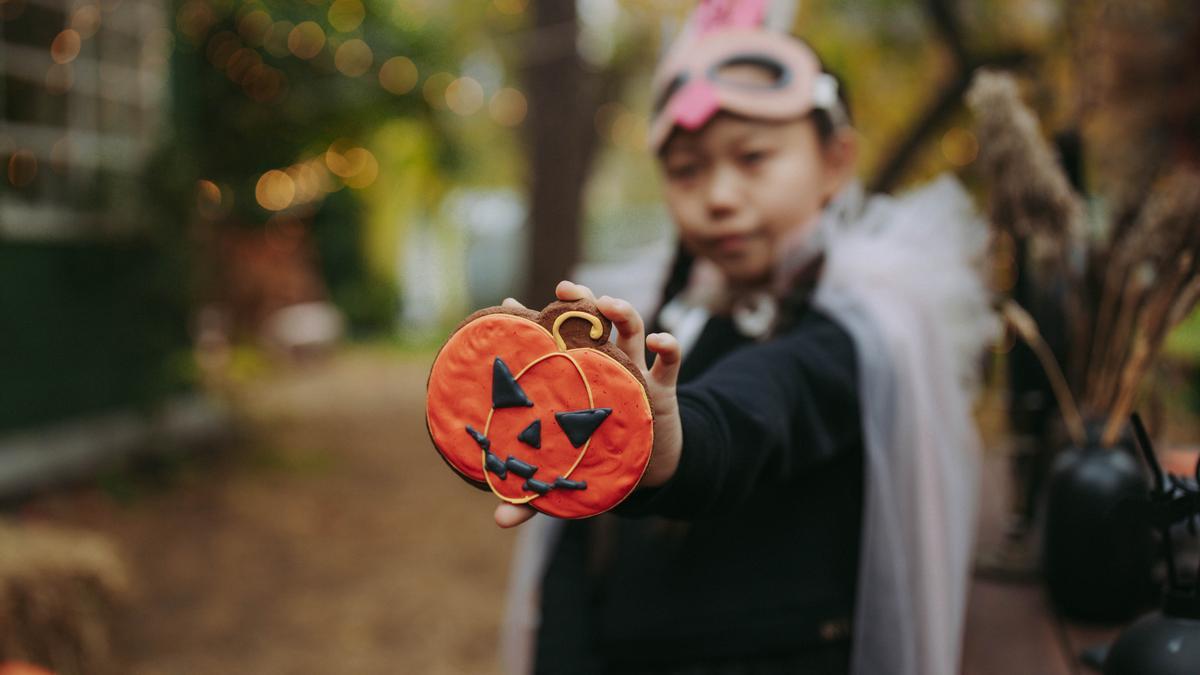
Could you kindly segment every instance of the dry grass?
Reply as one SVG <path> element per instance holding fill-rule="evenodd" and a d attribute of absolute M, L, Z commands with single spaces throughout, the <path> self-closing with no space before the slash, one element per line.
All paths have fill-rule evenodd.
<path fill-rule="evenodd" d="M 117 606 L 126 595 L 127 587 L 126 571 L 110 541 L 100 536 L 45 526 L 20 526 L 0 521 L 0 661 L 21 660 L 50 666 L 59 675 L 100 675 L 117 672 L 113 653 L 112 630 Z"/>

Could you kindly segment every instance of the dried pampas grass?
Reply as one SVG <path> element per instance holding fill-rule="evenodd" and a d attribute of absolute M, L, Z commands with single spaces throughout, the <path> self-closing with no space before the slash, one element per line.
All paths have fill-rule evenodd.
<path fill-rule="evenodd" d="M 110 542 L 98 536 L 42 526 L 18 526 L 0 521 L 0 661 L 24 661 L 48 666 L 58 675 L 115 675 L 117 668 L 111 633 L 114 611 L 125 596 L 127 588 L 125 569 Z"/>
<path fill-rule="evenodd" d="M 979 165 L 983 174 L 988 177 L 991 194 L 990 219 L 993 224 L 1016 238 L 1030 241 L 1036 268 L 1045 276 L 1055 270 L 1063 270 L 1072 240 L 1082 231 L 1083 205 L 1059 167 L 1055 154 L 1042 137 L 1036 117 L 1021 101 L 1016 81 L 1009 75 L 982 70 L 976 77 L 967 95 L 967 102 L 976 117 L 980 142 Z"/>
<path fill-rule="evenodd" d="M 1103 442 L 1115 441 L 1125 420 L 1132 411 L 1139 383 L 1166 339 L 1168 333 L 1195 308 L 1200 281 L 1200 172 L 1189 169 L 1176 169 L 1155 188 L 1121 246 L 1110 258 L 1101 305 L 1100 318 L 1096 325 L 1096 337 L 1105 336 L 1095 349 L 1087 401 L 1093 409 L 1107 411 Z"/>
<path fill-rule="evenodd" d="M 1141 381 L 1170 331 L 1194 309 L 1200 297 L 1200 171 L 1176 167 L 1155 183 L 1132 223 L 1121 228 L 1108 224 L 1108 240 L 1084 240 L 1084 202 L 1071 188 L 1040 131 L 1034 114 L 1021 102 L 1016 81 L 1008 74 L 980 72 L 967 98 L 977 119 L 981 171 L 991 190 L 990 220 L 996 229 L 1032 245 L 1035 284 L 1054 284 L 1064 290 L 1060 301 L 1067 318 L 1069 350 L 1079 362 L 1071 391 L 1087 413 L 1104 421 L 1101 443 L 1112 445 L 1132 410 Z M 1099 289 L 1090 291 L 1086 279 L 1099 279 Z"/>

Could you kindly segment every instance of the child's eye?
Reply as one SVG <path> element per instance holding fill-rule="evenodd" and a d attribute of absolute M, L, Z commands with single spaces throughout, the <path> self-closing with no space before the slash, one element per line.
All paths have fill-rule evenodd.
<path fill-rule="evenodd" d="M 695 177 L 700 172 L 700 165 L 696 162 L 687 162 L 667 166 L 667 173 L 669 178 L 676 181 L 687 180 Z"/>
<path fill-rule="evenodd" d="M 767 152 L 763 151 L 748 151 L 742 153 L 739 157 L 740 162 L 744 165 L 751 166 L 757 165 L 767 158 Z"/>

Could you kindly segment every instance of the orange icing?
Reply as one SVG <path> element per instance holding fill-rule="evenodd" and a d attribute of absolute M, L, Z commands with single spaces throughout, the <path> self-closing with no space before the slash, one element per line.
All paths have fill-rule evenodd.
<path fill-rule="evenodd" d="M 617 361 L 596 349 L 580 348 L 560 352 L 551 333 L 537 323 L 511 314 L 489 314 L 464 325 L 448 340 L 435 361 L 428 385 L 427 422 L 436 447 L 455 470 L 482 486 L 485 482 L 499 498 L 514 503 L 526 503 L 547 514 L 564 518 L 580 518 L 608 511 L 635 490 L 649 460 L 653 442 L 653 416 L 641 382 Z M 502 462 L 511 455 L 539 468 L 534 478 L 551 484 L 559 476 L 588 483 L 585 490 L 556 488 L 541 496 L 523 489 L 525 479 L 510 471 L 504 480 L 483 469 L 484 453 L 466 431 L 467 424 L 486 434 L 492 451 Z M 613 412 L 596 430 L 584 446 L 573 448 L 555 419 L 555 413 L 589 408 L 611 408 Z M 498 357 L 505 362 L 535 406 L 491 409 L 492 362 Z M 517 435 L 536 418 L 541 421 L 541 449 L 535 449 L 517 440 Z"/>

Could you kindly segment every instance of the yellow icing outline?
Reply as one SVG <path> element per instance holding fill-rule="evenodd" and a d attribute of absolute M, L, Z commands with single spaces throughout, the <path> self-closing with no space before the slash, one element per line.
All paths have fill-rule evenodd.
<path fill-rule="evenodd" d="M 565 342 L 560 334 L 560 329 L 562 324 L 566 319 L 573 318 L 580 318 L 588 320 L 593 326 L 588 335 L 594 340 L 599 340 L 603 335 L 603 323 L 599 318 L 592 314 L 585 312 L 576 310 L 572 310 L 560 314 L 554 321 L 551 332 L 558 348 L 562 352 L 568 351 Z"/>

